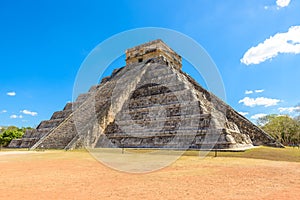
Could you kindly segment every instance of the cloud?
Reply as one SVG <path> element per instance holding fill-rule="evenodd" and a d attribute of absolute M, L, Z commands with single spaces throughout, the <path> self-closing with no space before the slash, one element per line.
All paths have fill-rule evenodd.
<path fill-rule="evenodd" d="M 299 54 L 300 52 L 300 26 L 293 26 L 289 28 L 288 32 L 282 33 L 278 33 L 265 40 L 263 43 L 261 43 L 254 47 L 252 47 L 245 53 L 243 57 L 240 61 L 245 64 L 248 65 L 254 64 L 258 64 L 275 57 L 279 54 L 286 53 Z"/>
<path fill-rule="evenodd" d="M 262 106 L 266 107 L 273 106 L 277 105 L 281 100 L 268 98 L 262 97 L 252 98 L 246 97 L 242 99 L 237 103 L 242 103 L 246 106 L 252 107 L 257 106 Z"/>
<path fill-rule="evenodd" d="M 258 90 L 253 90 L 255 91 L 251 90 L 247 90 L 246 89 L 245 94 L 253 94 L 254 92 L 257 93 L 261 93 L 265 91 L 262 89 Z"/>
<path fill-rule="evenodd" d="M 16 92 L 13 91 L 5 93 L 9 96 L 15 96 L 16 94 Z"/>
<path fill-rule="evenodd" d="M 27 110 L 21 110 L 20 112 L 27 115 L 35 116 L 39 113 L 36 112 L 34 112 Z"/>
<path fill-rule="evenodd" d="M 286 7 L 290 4 L 290 0 L 276 0 L 276 2 L 277 6 L 281 8 Z"/>
<path fill-rule="evenodd" d="M 7 111 L 8 110 L 4 110 L 0 111 L 0 113 L 6 113 Z"/>
<path fill-rule="evenodd" d="M 246 89 L 245 94 L 252 94 L 254 92 L 251 90 L 247 90 Z"/>
<path fill-rule="evenodd" d="M 279 112 L 282 112 L 280 113 L 285 112 L 291 113 L 294 112 L 300 112 L 300 106 L 296 106 L 294 107 L 282 107 L 278 108 Z"/>
<path fill-rule="evenodd" d="M 262 89 L 258 90 L 255 90 L 255 93 L 261 93 L 265 91 Z"/>
<path fill-rule="evenodd" d="M 268 114 L 260 113 L 258 114 L 256 114 L 250 117 L 252 119 L 258 119 L 267 115 Z"/>
<path fill-rule="evenodd" d="M 13 119 L 20 118 L 20 119 L 24 117 L 21 115 L 18 116 L 14 114 L 15 115 L 11 115 L 10 118 Z"/>
<path fill-rule="evenodd" d="M 248 115 L 250 113 L 246 112 L 237 112 L 240 114 L 244 116 Z"/>

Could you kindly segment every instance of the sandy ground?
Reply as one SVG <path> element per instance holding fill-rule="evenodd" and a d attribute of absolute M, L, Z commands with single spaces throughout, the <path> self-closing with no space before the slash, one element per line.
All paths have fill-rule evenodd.
<path fill-rule="evenodd" d="M 6 153 L 0 152 L 0 199 L 140 199 L 144 200 L 149 199 L 251 199 L 300 199 L 300 163 L 293 162 L 271 161 L 255 159 L 210 157 L 202 158 L 191 156 L 184 156 L 168 167 L 155 172 L 144 174 L 132 174 L 116 171 L 106 167 L 97 161 L 86 152 L 45 151 L 46 152 Z"/>

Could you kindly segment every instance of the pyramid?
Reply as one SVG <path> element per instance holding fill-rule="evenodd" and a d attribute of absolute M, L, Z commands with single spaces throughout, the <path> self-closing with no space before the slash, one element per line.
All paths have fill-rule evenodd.
<path fill-rule="evenodd" d="M 202 87 L 191 77 L 182 71 L 182 58 L 162 41 L 158 39 L 126 50 L 126 66 L 113 71 L 111 76 L 103 78 L 100 84 L 92 86 L 87 93 L 79 95 L 75 102 L 66 104 L 63 110 L 54 112 L 50 120 L 42 121 L 34 130 L 27 130 L 22 139 L 13 139 L 8 147 L 34 149 L 38 148 L 57 149 L 73 149 L 85 147 L 90 148 L 112 148 L 116 147 L 137 148 L 166 148 L 185 149 L 189 148 L 200 149 L 225 149 L 234 150 L 247 149 L 257 145 L 282 146 L 277 141 L 213 94 Z"/>

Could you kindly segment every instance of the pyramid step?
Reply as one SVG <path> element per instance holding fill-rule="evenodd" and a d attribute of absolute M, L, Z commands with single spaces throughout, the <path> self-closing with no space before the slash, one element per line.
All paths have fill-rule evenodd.
<path fill-rule="evenodd" d="M 176 74 L 172 73 L 173 74 L 169 74 L 165 76 L 160 77 L 146 78 L 142 78 L 142 79 L 138 85 L 138 87 L 139 87 L 146 84 L 151 83 L 162 84 L 160 85 L 171 83 L 179 83 L 178 76 L 177 78 Z"/>
<path fill-rule="evenodd" d="M 130 100 L 131 101 L 139 101 L 146 100 L 150 101 L 150 100 L 163 103 L 166 101 L 167 101 L 167 103 L 175 102 L 189 101 L 195 101 L 195 99 L 191 92 L 190 91 L 186 89 L 181 89 L 183 90 L 171 91 L 164 93 L 162 93 L 158 91 L 157 93 L 143 93 L 143 91 L 135 91 L 133 96 L 132 94 Z"/>
<path fill-rule="evenodd" d="M 91 86 L 88 92 L 91 93 L 98 91 L 97 90 L 100 86 L 100 84 L 95 85 Z"/>
<path fill-rule="evenodd" d="M 169 82 L 169 83 L 164 84 L 148 83 L 144 85 L 141 85 L 137 88 L 136 88 L 135 92 L 137 92 L 137 90 L 144 90 L 144 92 L 148 95 L 146 96 L 151 95 L 160 94 L 173 92 L 178 91 L 185 90 L 187 89 L 185 84 L 180 82 L 176 82 L 176 83 Z"/>
<path fill-rule="evenodd" d="M 23 140 L 23 138 L 21 139 L 13 139 L 9 144 L 7 147 L 10 148 L 20 148 L 20 146 Z"/>
<path fill-rule="evenodd" d="M 51 131 L 49 135 L 47 135 L 39 144 L 38 143 L 36 148 L 44 148 L 48 149 L 49 148 L 62 149 L 66 146 L 68 145 L 68 144 L 77 134 L 75 127 L 75 126 L 72 120 L 69 120 L 67 121 L 57 128 Z"/>
<path fill-rule="evenodd" d="M 149 79 L 163 77 L 173 74 L 172 70 L 171 70 L 167 67 L 163 68 L 158 69 L 160 70 L 151 70 L 147 71 L 143 77 L 143 79 Z"/>
<path fill-rule="evenodd" d="M 81 94 L 77 97 L 76 102 L 83 102 L 93 94 L 92 92 L 88 92 L 88 93 Z"/>
<path fill-rule="evenodd" d="M 24 133 L 23 138 L 29 138 L 33 137 L 33 136 L 37 131 L 37 129 L 28 129 L 25 131 L 25 135 Z"/>
<path fill-rule="evenodd" d="M 198 101 L 194 101 L 174 102 L 164 102 L 160 104 L 152 104 L 150 103 L 154 101 L 153 100 L 150 100 L 146 101 L 140 101 L 138 104 L 137 101 L 130 102 L 130 104 L 126 110 L 122 110 L 121 114 L 129 114 L 131 115 L 137 113 L 149 113 L 151 112 L 156 113 L 160 113 L 157 111 L 162 111 L 166 112 L 167 116 L 178 115 L 184 115 L 197 114 L 201 112 L 199 103 Z"/>
<path fill-rule="evenodd" d="M 177 129 L 172 130 L 171 128 L 168 130 L 169 127 L 164 127 L 160 129 L 159 128 L 149 129 L 131 129 L 119 130 L 123 132 L 121 132 L 105 133 L 110 136 L 113 135 L 125 135 L 139 137 L 147 136 L 162 135 L 168 134 L 172 135 L 183 134 L 187 135 L 190 134 L 194 134 L 199 133 L 203 131 L 206 131 L 208 127 L 204 128 L 201 129 L 199 126 L 195 126 L 193 127 L 180 127 Z"/>
<path fill-rule="evenodd" d="M 72 112 L 72 110 L 61 110 L 63 111 L 58 111 L 54 112 L 51 118 L 50 118 L 51 120 L 56 119 L 63 119 L 70 115 Z"/>
<path fill-rule="evenodd" d="M 178 122 L 183 126 L 189 126 L 193 125 L 191 123 L 199 124 L 198 123 L 200 120 L 200 123 L 209 123 L 211 118 L 211 115 L 209 114 L 202 114 L 198 113 L 198 114 L 187 115 L 183 116 L 184 115 L 179 116 L 159 117 L 152 119 L 150 118 L 147 122 L 150 127 L 151 125 L 151 123 L 159 123 L 162 125 L 168 122 Z M 116 123 L 120 126 L 125 126 L 130 125 L 134 123 L 138 125 L 139 124 L 145 124 L 146 119 L 135 119 L 127 118 L 120 120 L 117 118 L 115 122 Z"/>
<path fill-rule="evenodd" d="M 160 120 L 158 121 L 169 119 L 175 119 L 172 117 L 176 117 L 177 120 L 181 120 L 184 118 L 191 118 L 191 117 L 201 115 L 201 109 L 196 107 L 196 106 L 191 103 L 192 104 L 187 104 L 183 105 L 180 107 L 176 105 L 172 104 L 168 105 L 161 105 L 149 107 L 140 108 L 132 109 L 125 110 L 117 114 L 115 120 L 119 122 L 126 121 L 132 122 L 133 121 L 140 122 L 145 121 Z"/>
<path fill-rule="evenodd" d="M 54 128 L 58 126 L 63 120 L 64 119 L 58 118 L 60 119 L 55 119 L 45 120 L 40 123 L 37 128 L 37 129 L 50 128 Z"/>
<path fill-rule="evenodd" d="M 151 137 L 158 137 L 179 136 L 195 136 L 204 135 L 207 133 L 207 129 L 203 129 L 201 130 L 196 127 L 192 128 L 193 127 L 190 128 L 171 131 L 163 130 L 165 131 L 160 130 L 142 131 L 138 132 L 138 131 L 127 132 L 119 133 L 106 133 L 106 136 L 109 138 L 118 137 L 134 137 L 138 138 Z"/>

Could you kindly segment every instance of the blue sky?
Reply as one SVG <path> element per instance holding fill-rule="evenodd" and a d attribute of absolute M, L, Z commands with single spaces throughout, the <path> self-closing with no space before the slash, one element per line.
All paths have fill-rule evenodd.
<path fill-rule="evenodd" d="M 299 86 L 300 82 L 300 0 L 246 0 L 238 1 L 234 0 L 164 1 L 68 1 L 47 0 L 43 1 L 12 1 L 0 1 L 0 125 L 35 126 L 42 120 L 49 119 L 54 111 L 61 110 L 67 102 L 72 100 L 72 90 L 77 71 L 87 55 L 96 45 L 115 34 L 129 29 L 145 27 L 160 27 L 172 29 L 183 33 L 191 37 L 204 47 L 216 64 L 222 77 L 226 91 L 227 103 L 253 121 L 259 116 L 273 113 L 294 115 L 300 100 Z"/>

